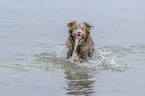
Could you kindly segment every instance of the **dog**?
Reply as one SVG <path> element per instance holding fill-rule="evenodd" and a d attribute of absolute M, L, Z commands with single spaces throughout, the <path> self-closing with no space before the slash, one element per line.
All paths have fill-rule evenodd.
<path fill-rule="evenodd" d="M 94 43 L 90 33 L 91 28 L 94 28 L 94 26 L 86 22 L 81 23 L 75 22 L 77 21 L 74 21 L 67 23 L 67 27 L 69 27 L 68 32 L 68 36 L 69 34 L 67 41 L 67 45 L 66 43 L 68 51 L 67 52 L 67 57 L 68 59 L 71 58 L 74 60 L 83 60 L 89 58 L 87 57 L 92 57 L 92 56 L 94 52 Z"/>

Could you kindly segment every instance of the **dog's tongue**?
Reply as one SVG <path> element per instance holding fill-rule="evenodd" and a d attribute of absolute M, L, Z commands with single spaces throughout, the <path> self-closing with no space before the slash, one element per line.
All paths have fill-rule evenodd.
<path fill-rule="evenodd" d="M 81 39 L 81 36 L 77 36 L 75 37 Z"/>

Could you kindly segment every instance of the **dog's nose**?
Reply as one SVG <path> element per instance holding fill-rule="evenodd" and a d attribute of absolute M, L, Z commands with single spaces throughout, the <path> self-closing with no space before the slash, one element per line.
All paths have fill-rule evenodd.
<path fill-rule="evenodd" d="M 81 34 L 81 32 L 76 32 L 79 34 Z"/>

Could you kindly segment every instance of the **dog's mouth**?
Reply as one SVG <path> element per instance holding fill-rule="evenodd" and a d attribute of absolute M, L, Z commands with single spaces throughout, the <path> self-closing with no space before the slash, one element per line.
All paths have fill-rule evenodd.
<path fill-rule="evenodd" d="M 82 35 L 78 33 L 76 35 L 74 32 L 74 37 L 78 39 L 81 39 L 82 37 Z"/>
<path fill-rule="evenodd" d="M 78 35 L 77 33 L 76 38 L 81 39 L 82 36 L 79 34 Z"/>
<path fill-rule="evenodd" d="M 81 39 L 83 36 L 84 35 L 77 33 L 76 35 L 74 32 L 73 36 L 77 39 Z"/>

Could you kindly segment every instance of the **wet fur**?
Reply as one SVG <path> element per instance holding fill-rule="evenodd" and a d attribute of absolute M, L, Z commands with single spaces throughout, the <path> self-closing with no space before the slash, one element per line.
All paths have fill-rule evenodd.
<path fill-rule="evenodd" d="M 94 43 L 92 38 L 90 34 L 90 33 L 91 28 L 93 28 L 93 26 L 85 22 L 83 24 L 85 25 L 86 35 L 86 36 L 81 38 L 81 39 L 78 40 L 78 44 L 76 45 L 75 38 L 72 34 L 73 28 L 75 23 L 76 23 L 78 22 L 74 21 L 69 23 L 68 22 L 67 27 L 69 27 L 68 33 L 69 33 L 68 39 L 67 42 L 67 46 L 68 50 L 67 54 L 67 58 L 72 58 L 73 56 L 73 60 L 74 59 L 73 55 L 76 54 L 77 54 L 79 60 L 80 59 L 87 59 L 87 58 L 92 56 L 94 52 Z M 74 47 L 76 46 L 76 48 Z"/>

